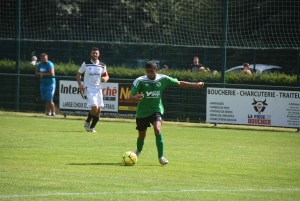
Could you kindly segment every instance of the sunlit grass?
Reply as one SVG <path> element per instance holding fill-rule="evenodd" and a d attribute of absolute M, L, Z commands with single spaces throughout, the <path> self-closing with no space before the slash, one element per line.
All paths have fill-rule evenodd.
<path fill-rule="evenodd" d="M 116 119 L 102 119 L 96 127 L 97 133 L 86 133 L 83 127 L 83 117 L 64 117 L 59 115 L 54 118 L 47 118 L 40 114 L 0 112 L 0 200 L 300 200 L 300 194 L 300 137 L 299 133 L 291 129 L 287 130 L 276 128 L 269 129 L 261 127 L 227 127 L 223 125 L 215 127 L 209 124 L 196 124 L 164 122 L 162 130 L 165 142 L 165 156 L 171 163 L 163 167 L 158 163 L 153 128 L 149 128 L 143 152 L 135 166 L 129 167 L 121 165 L 121 156 L 125 151 L 134 150 L 137 135 L 134 120 Z"/>

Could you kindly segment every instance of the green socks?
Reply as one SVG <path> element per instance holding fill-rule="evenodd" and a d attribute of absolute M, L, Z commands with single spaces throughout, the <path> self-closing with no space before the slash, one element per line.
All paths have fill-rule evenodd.
<path fill-rule="evenodd" d="M 156 140 L 156 144 L 158 153 L 158 158 L 161 158 L 163 156 L 164 152 L 164 144 L 163 137 L 161 133 L 160 133 L 156 135 L 155 136 Z M 142 151 L 144 143 L 144 139 L 143 141 L 139 140 L 139 136 L 137 139 L 137 149 L 140 153 Z"/>
<path fill-rule="evenodd" d="M 156 139 L 156 143 L 158 154 L 158 158 L 161 158 L 163 156 L 164 152 L 164 143 L 162 133 L 158 133 L 160 134 L 155 135 Z"/>
<path fill-rule="evenodd" d="M 144 143 L 144 140 L 142 141 L 139 140 L 139 136 L 137 139 L 137 149 L 140 153 L 142 151 Z"/>

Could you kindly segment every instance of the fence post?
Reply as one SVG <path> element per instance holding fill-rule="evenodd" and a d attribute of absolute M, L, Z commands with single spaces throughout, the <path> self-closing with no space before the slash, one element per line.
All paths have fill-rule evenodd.
<path fill-rule="evenodd" d="M 298 57 L 297 64 L 297 86 L 300 86 L 300 49 L 298 52 L 298 56 L 297 59 Z M 297 131 L 300 132 L 300 127 L 299 128 L 298 126 Z"/>
<path fill-rule="evenodd" d="M 16 30 L 17 30 L 16 35 L 17 46 L 16 51 L 16 72 L 19 76 L 20 72 L 20 59 L 21 37 L 21 0 L 18 0 L 17 5 L 17 9 Z M 17 76 L 16 85 L 16 111 L 19 112 L 19 100 L 20 82 L 20 78 L 21 77 Z"/>
<path fill-rule="evenodd" d="M 256 49 L 254 49 L 253 52 L 253 73 L 257 72 L 256 71 Z"/>
<path fill-rule="evenodd" d="M 298 54 L 297 59 L 298 57 L 297 62 L 297 86 L 300 86 L 300 51 L 299 49 Z"/>
<path fill-rule="evenodd" d="M 226 59 L 227 37 L 228 21 L 228 0 L 224 0 L 224 13 L 223 20 L 224 18 L 223 25 L 223 33 L 222 46 L 223 50 L 222 55 L 222 63 L 223 67 L 221 77 L 221 82 L 224 83 L 225 83 L 225 77 L 226 63 Z"/>

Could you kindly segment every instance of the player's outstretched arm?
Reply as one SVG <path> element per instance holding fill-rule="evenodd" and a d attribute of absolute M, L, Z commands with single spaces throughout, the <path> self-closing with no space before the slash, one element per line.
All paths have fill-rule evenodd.
<path fill-rule="evenodd" d="M 135 95 L 130 95 L 129 99 L 134 101 L 141 100 L 144 96 L 144 94 L 142 93 L 138 93 Z"/>
<path fill-rule="evenodd" d="M 204 86 L 204 82 L 193 83 L 189 82 L 182 81 L 178 81 L 178 86 L 180 87 L 195 88 L 203 88 Z"/>

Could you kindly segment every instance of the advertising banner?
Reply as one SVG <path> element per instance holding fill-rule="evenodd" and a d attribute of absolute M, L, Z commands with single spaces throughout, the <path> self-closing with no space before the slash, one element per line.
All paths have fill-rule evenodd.
<path fill-rule="evenodd" d="M 135 101 L 129 100 L 131 85 L 132 84 L 123 83 L 125 84 L 120 83 L 119 86 L 119 92 L 120 90 L 119 99 L 119 112 L 122 113 L 128 113 L 135 114 L 136 112 L 137 105 L 138 101 Z"/>
<path fill-rule="evenodd" d="M 101 111 L 101 116 L 114 117 L 122 117 L 133 118 L 135 117 L 136 109 L 138 101 L 133 101 L 129 100 L 131 84 L 127 83 L 120 84 L 118 83 L 102 83 L 102 88 L 104 103 L 104 107 Z M 61 112 L 67 114 L 83 115 L 87 115 L 90 109 L 87 105 L 87 99 L 85 95 L 81 93 L 78 86 L 77 81 L 72 81 L 60 80 L 59 85 L 59 107 Z"/>
<path fill-rule="evenodd" d="M 235 88 L 207 88 L 206 120 L 206 122 L 219 123 L 236 124 L 255 125 L 270 126 L 291 127 L 300 128 L 300 92 L 290 91 L 266 90 L 235 89 Z"/>
<path fill-rule="evenodd" d="M 102 112 L 102 115 L 105 116 L 111 117 L 126 118 L 134 118 L 135 116 L 137 104 L 139 102 L 135 101 L 129 100 L 131 85 L 132 84 L 126 83 L 119 83 L 118 86 L 119 86 L 118 93 L 119 91 L 118 107 L 118 111 L 116 112 Z"/>
<path fill-rule="evenodd" d="M 71 110 L 76 113 L 80 113 L 81 110 L 84 114 L 90 110 L 90 107 L 87 106 L 87 100 L 85 95 L 81 93 L 81 92 L 76 81 L 70 81 L 60 80 L 59 85 L 59 107 L 61 111 L 67 110 L 71 111 Z M 118 83 L 102 83 L 103 88 L 102 88 L 104 103 L 104 107 L 101 111 L 112 112 L 118 112 L 118 102 L 119 98 L 118 96 L 119 94 Z"/>

